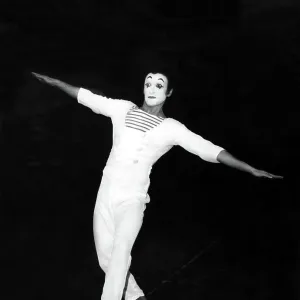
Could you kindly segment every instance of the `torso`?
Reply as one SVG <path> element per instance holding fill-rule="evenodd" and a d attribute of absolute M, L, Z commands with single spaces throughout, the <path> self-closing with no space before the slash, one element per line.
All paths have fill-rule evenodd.
<path fill-rule="evenodd" d="M 133 106 L 127 113 L 125 119 L 125 125 L 126 127 L 145 132 L 152 129 L 162 123 L 165 118 L 158 116 L 153 115 L 146 112 L 136 106 Z"/>
<path fill-rule="evenodd" d="M 135 105 L 133 105 L 124 112 L 112 118 L 113 128 L 113 146 L 105 169 L 107 174 L 108 169 L 111 176 L 120 176 L 120 174 L 128 174 L 128 173 L 136 175 L 139 181 L 148 180 L 153 164 L 163 155 L 172 148 L 172 136 L 169 131 L 169 121 L 172 119 L 159 117 L 148 114 Z"/>

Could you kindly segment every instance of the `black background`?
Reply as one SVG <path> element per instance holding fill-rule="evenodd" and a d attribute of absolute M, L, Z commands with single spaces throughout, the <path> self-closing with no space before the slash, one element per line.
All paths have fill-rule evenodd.
<path fill-rule="evenodd" d="M 141 106 L 143 100 L 142 85 L 144 72 L 151 72 L 151 67 L 162 62 L 171 66 L 176 79 L 174 94 L 165 104 L 165 114 L 182 122 L 194 131 L 254 166 L 284 176 L 284 180 L 259 179 L 221 165 L 207 163 L 178 147 L 172 149 L 153 168 L 149 193 L 151 198 L 145 214 L 144 224 L 133 250 L 132 271 L 150 299 L 288 299 L 299 298 L 299 243 L 298 170 L 299 144 L 300 6 L 296 1 L 200 1 L 137 1 L 10 1 L 0 3 L 0 57 L 1 61 L 0 104 L 0 192 L 3 216 L 3 256 L 8 290 L 4 299 L 100 299 L 104 276 L 98 265 L 92 235 L 93 208 L 102 173 L 111 145 L 112 133 L 110 120 L 95 114 L 64 94 L 40 83 L 29 75 L 31 71 L 47 74 L 78 86 L 83 86 L 113 98 L 129 99 Z"/>

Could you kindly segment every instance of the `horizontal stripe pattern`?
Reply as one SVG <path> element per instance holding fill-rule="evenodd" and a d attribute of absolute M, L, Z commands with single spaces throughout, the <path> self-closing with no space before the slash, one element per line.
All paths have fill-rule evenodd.
<path fill-rule="evenodd" d="M 134 129 L 144 132 L 145 132 L 159 125 L 164 119 L 161 117 L 154 116 L 145 112 L 137 107 L 136 106 L 131 109 L 128 112 L 125 119 L 125 126 Z"/>

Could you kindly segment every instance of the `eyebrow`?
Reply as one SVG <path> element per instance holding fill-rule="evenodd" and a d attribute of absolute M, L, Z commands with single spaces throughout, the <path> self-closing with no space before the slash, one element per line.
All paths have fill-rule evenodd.
<path fill-rule="evenodd" d="M 152 76 L 148 76 L 147 79 L 150 78 L 152 79 Z M 165 81 L 161 78 L 157 79 L 160 80 L 162 80 L 163 82 Z"/>

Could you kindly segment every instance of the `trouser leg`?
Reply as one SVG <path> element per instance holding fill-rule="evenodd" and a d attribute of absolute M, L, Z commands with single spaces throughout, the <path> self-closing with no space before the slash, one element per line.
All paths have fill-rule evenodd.
<path fill-rule="evenodd" d="M 96 212 L 94 216 L 94 234 L 95 242 L 99 263 L 101 267 L 106 274 L 105 284 L 104 285 L 102 299 L 117 300 L 121 299 L 124 288 L 127 273 L 127 279 L 128 279 L 125 291 L 125 300 L 134 300 L 144 295 L 142 291 L 137 284 L 132 274 L 128 273 L 128 269 L 130 264 L 131 258 L 130 253 L 135 240 L 142 224 L 144 204 L 138 203 L 128 205 L 124 206 L 115 214 L 114 223 L 114 228 L 109 228 L 112 220 L 106 220 L 110 216 L 107 214 L 101 214 L 101 212 Z"/>

